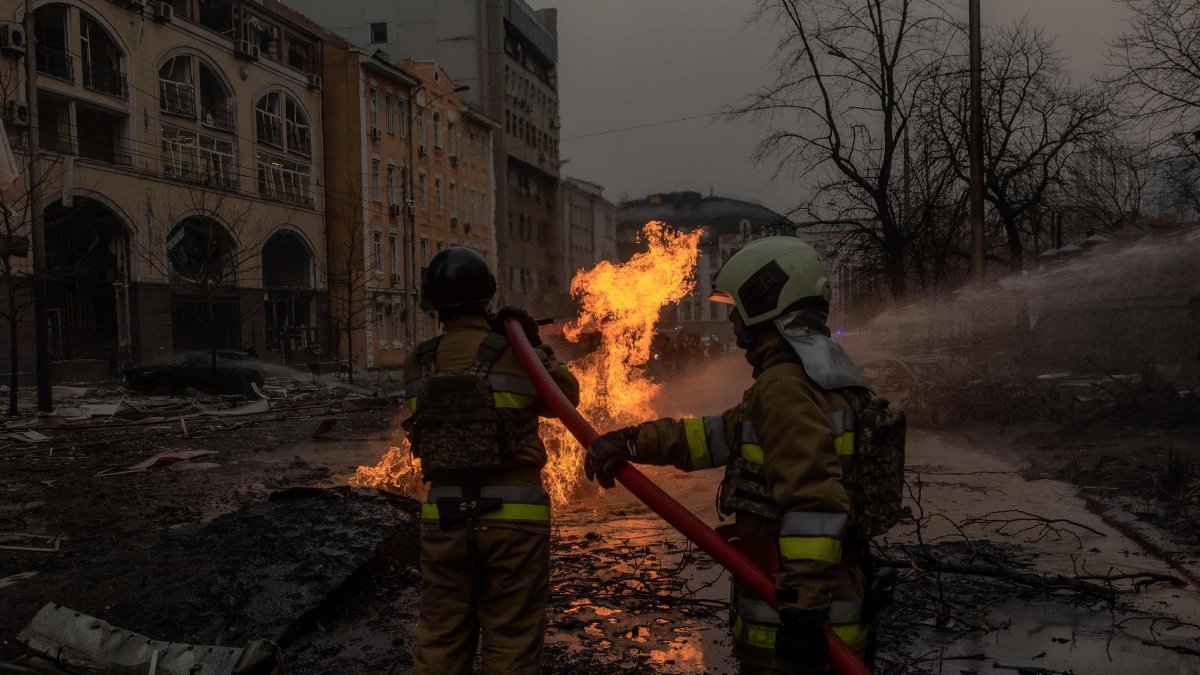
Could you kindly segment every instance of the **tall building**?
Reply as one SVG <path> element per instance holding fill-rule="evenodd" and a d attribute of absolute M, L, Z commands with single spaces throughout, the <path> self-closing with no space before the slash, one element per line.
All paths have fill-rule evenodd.
<path fill-rule="evenodd" d="M 328 35 L 323 48 L 325 92 L 327 191 L 330 196 L 328 208 L 329 278 L 332 323 L 337 332 L 337 354 L 356 370 L 402 366 L 406 351 L 405 316 L 414 305 L 406 246 L 410 214 L 406 210 L 411 100 L 421 82 L 381 54 L 370 52 Z"/>
<path fill-rule="evenodd" d="M 71 378 L 113 375 L 132 362 L 157 360 L 192 351 L 253 345 L 265 359 L 283 361 L 312 341 L 326 339 L 325 254 L 320 39 L 275 1 L 190 0 L 150 3 L 81 0 L 41 3 L 35 11 L 35 36 L 23 35 L 23 1 L 1 0 L 0 15 L 14 19 L 1 25 L 0 94 L 4 98 L 6 131 L 23 169 L 27 166 L 33 121 L 38 126 L 44 207 L 51 356 L 56 363 L 69 362 Z M 30 212 L 25 175 L 3 197 L 16 214 L 5 221 L 9 237 L 27 237 Z M 25 98 L 24 59 L 36 58 L 36 101 Z M 22 354 L 32 357 L 32 313 L 21 317 Z"/>
<path fill-rule="evenodd" d="M 326 153 L 330 199 L 328 217 L 332 325 L 337 326 L 339 352 L 358 370 L 399 369 L 414 346 L 437 332 L 432 317 L 419 309 L 419 284 L 431 257 L 446 246 L 469 245 L 495 260 L 496 242 L 490 216 L 494 187 L 491 155 L 492 133 L 500 125 L 468 107 L 457 84 L 437 62 L 406 60 L 401 64 L 383 50 L 359 47 L 313 23 L 313 30 L 324 32 L 324 115 L 328 121 Z"/>
<path fill-rule="evenodd" d="M 379 2 L 375 0 L 286 0 L 290 4 L 353 43 L 383 50 L 396 57 L 437 61 L 459 86 L 468 86 L 463 98 L 482 114 L 503 124 L 503 133 L 495 134 L 493 159 L 495 184 L 494 211 L 502 302 L 524 305 L 536 312 L 557 313 L 567 308 L 567 279 L 563 277 L 562 236 L 556 223 L 559 170 L 559 111 L 557 87 L 557 14 L 555 9 L 534 10 L 521 0 L 418 0 L 407 2 Z"/>
<path fill-rule="evenodd" d="M 603 198 L 603 186 L 573 178 L 567 178 L 560 183 L 559 203 L 561 208 L 559 222 L 562 228 L 564 271 L 564 278 L 569 282 L 578 270 L 593 267 L 602 260 L 616 261 L 616 205 Z"/>

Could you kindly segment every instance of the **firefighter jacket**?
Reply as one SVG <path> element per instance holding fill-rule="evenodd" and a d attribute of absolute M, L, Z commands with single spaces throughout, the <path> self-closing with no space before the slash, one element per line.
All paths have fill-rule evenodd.
<path fill-rule="evenodd" d="M 738 546 L 768 573 L 775 573 L 779 609 L 826 612 L 835 631 L 853 648 L 866 643 L 862 620 L 863 578 L 851 538 L 847 536 L 850 503 L 841 482 L 843 460 L 854 452 L 853 414 L 848 400 L 837 392 L 825 390 L 811 380 L 795 351 L 774 331 L 746 355 L 754 369 L 755 383 L 745 392 L 742 403 L 718 416 L 689 419 L 662 419 L 642 424 L 638 434 L 636 463 L 670 464 L 687 471 L 723 466 L 727 469 L 719 500 L 722 512 L 735 514 Z M 763 649 L 773 648 L 778 615 L 766 602 L 738 593 L 734 599 L 734 637 L 743 644 Z"/>
<path fill-rule="evenodd" d="M 541 485 L 541 471 L 546 462 L 546 449 L 538 434 L 537 417 L 551 417 L 553 413 L 548 403 L 539 393 L 510 346 L 501 353 L 487 373 L 495 406 L 508 423 L 510 429 L 520 430 L 516 438 L 510 439 L 509 453 L 501 466 L 469 477 L 482 488 L 478 497 L 503 499 L 504 505 L 499 509 L 486 514 L 482 518 L 507 526 L 543 531 L 548 528 L 550 517 L 549 499 Z M 492 331 L 484 316 L 458 316 L 447 323 L 436 352 L 436 368 L 443 371 L 464 370 L 474 362 L 482 342 Z M 429 495 L 423 509 L 423 520 L 426 525 L 436 527 L 438 522 L 437 499 L 442 498 L 463 498 L 463 475 L 425 475 L 424 479 L 430 483 Z M 579 385 L 575 377 L 544 348 L 536 348 L 536 352 L 556 383 L 573 403 L 578 403 Z M 405 363 L 406 405 L 412 412 L 418 408 L 423 375 L 413 352 Z"/>

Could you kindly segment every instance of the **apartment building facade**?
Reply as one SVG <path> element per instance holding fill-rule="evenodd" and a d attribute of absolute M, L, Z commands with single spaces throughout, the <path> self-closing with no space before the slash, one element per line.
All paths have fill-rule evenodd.
<path fill-rule="evenodd" d="M 617 261 L 616 230 L 617 206 L 603 197 L 604 186 L 574 178 L 565 178 L 560 185 L 559 202 L 561 209 L 559 220 L 562 228 L 564 271 L 564 278 L 569 282 L 579 270 L 592 268 L 602 260 Z"/>
<path fill-rule="evenodd" d="M 5 126 L 23 171 L 28 162 L 30 133 L 37 126 L 42 172 L 37 181 L 43 192 L 52 359 L 100 365 L 112 374 L 131 363 L 164 359 L 190 351 L 254 346 L 264 358 L 284 361 L 326 334 L 325 254 L 320 39 L 275 0 L 172 0 L 168 2 L 73 0 L 35 3 L 35 35 L 23 35 L 24 2 L 3 0 L 0 11 L 4 50 L 0 54 L 0 95 L 4 96 Z M 28 237 L 27 175 L 3 196 Z M 24 58 L 36 59 L 36 101 L 26 100 Z M 31 315 L 22 330 L 32 335 Z"/>
<path fill-rule="evenodd" d="M 524 305 L 537 313 L 561 313 L 568 305 L 567 279 L 564 274 L 562 230 L 558 223 L 559 143 L 559 118 L 557 60 L 557 14 L 555 9 L 534 10 L 522 0 L 420 0 L 402 3 L 382 3 L 369 0 L 286 0 L 289 4 L 327 26 L 352 43 L 382 50 L 397 56 L 436 61 L 461 86 L 470 87 L 461 95 L 471 108 L 504 125 L 494 136 L 493 171 L 495 182 L 492 219 L 495 225 L 498 250 L 497 260 L 502 302 Z"/>

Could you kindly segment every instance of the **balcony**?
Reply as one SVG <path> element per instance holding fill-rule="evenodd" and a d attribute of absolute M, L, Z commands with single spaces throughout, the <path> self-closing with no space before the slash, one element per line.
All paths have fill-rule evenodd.
<path fill-rule="evenodd" d="M 104 64 L 88 61 L 83 61 L 83 83 L 86 88 L 108 95 L 128 100 L 128 88 L 126 75 L 117 68 Z"/>
<path fill-rule="evenodd" d="M 63 47 L 39 44 L 36 47 L 36 67 L 39 72 L 70 82 L 74 82 L 73 59 L 69 52 Z"/>
<path fill-rule="evenodd" d="M 194 116 L 195 107 L 194 103 L 195 97 L 193 84 L 189 83 L 160 79 L 160 110 L 165 113 L 189 117 Z"/>

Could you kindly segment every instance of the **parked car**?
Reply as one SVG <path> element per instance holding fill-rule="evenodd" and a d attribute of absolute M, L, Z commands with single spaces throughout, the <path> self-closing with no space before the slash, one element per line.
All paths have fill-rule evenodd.
<path fill-rule="evenodd" d="M 177 361 L 152 365 L 132 367 L 125 371 L 125 378 L 128 386 L 136 391 L 174 393 L 190 388 L 217 394 L 239 394 L 252 392 L 251 384 L 261 387 L 264 381 L 262 363 L 246 352 L 220 349 L 217 353 L 216 369 L 214 373 L 211 354 L 194 354 Z"/>

